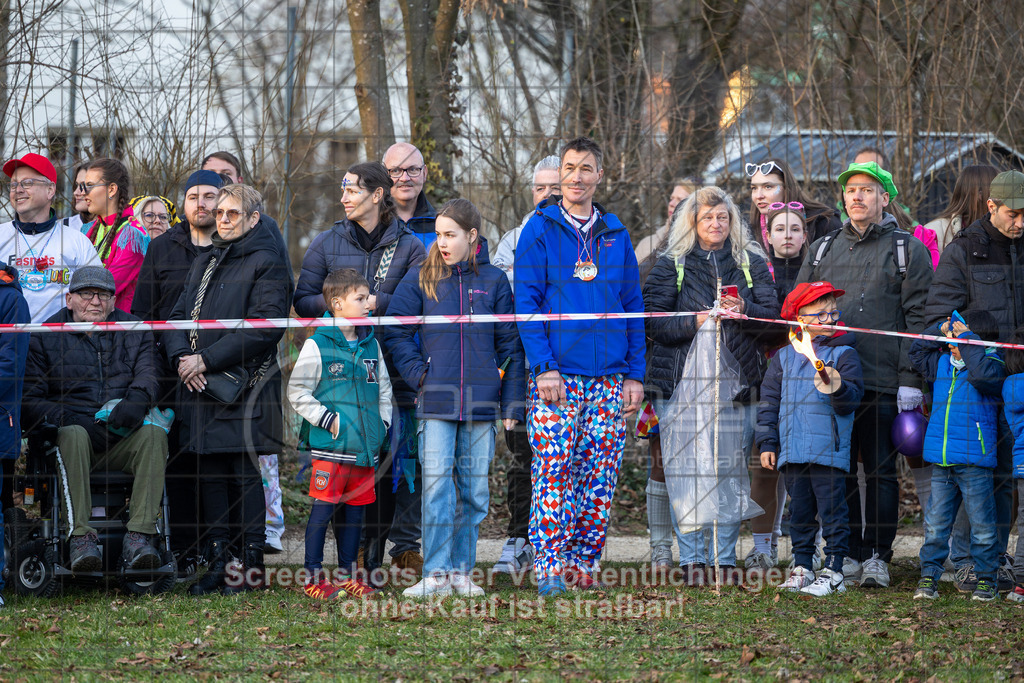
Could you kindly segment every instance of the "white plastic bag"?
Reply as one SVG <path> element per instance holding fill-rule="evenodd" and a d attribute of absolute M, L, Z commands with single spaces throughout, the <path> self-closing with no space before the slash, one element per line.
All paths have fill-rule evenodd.
<path fill-rule="evenodd" d="M 751 498 L 747 463 L 750 454 L 743 447 L 743 428 L 752 429 L 752 425 L 745 425 L 745 407 L 735 404 L 733 399 L 746 387 L 739 364 L 721 340 L 717 374 L 715 358 L 715 320 L 710 316 L 697 333 L 688 352 L 682 375 L 663 415 L 659 415 L 664 470 L 673 512 L 680 532 L 687 533 L 711 527 L 715 520 L 721 525 L 735 524 L 760 515 L 764 512 Z M 715 406 L 714 396 L 716 376 L 718 383 L 718 466 L 716 471 L 714 458 Z"/>

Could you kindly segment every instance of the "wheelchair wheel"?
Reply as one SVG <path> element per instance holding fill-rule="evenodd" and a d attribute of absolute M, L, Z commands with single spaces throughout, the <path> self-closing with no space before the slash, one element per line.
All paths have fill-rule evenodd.
<path fill-rule="evenodd" d="M 176 583 L 176 566 L 173 552 L 168 550 L 161 553 L 162 562 L 165 567 L 170 562 L 172 567 L 170 572 L 160 574 L 154 573 L 151 580 L 141 581 L 136 578 L 130 580 L 125 574 L 126 567 L 122 559 L 118 561 L 118 582 L 121 590 L 128 594 L 135 595 L 155 595 L 171 591 Z"/>
<path fill-rule="evenodd" d="M 41 540 L 31 540 L 23 543 L 13 549 L 10 575 L 18 594 L 42 597 L 52 597 L 59 591 L 60 585 L 55 576 L 54 569 L 57 559 L 54 550 Z"/>
<path fill-rule="evenodd" d="M 37 523 L 29 519 L 22 508 L 12 507 L 4 511 L 4 563 L 3 577 L 5 582 L 10 579 L 14 560 L 14 549 L 26 543 L 33 538 L 36 532 Z"/>

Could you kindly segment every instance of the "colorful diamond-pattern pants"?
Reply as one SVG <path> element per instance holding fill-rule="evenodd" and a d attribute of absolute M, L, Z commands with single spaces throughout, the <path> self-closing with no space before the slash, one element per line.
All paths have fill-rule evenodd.
<path fill-rule="evenodd" d="M 532 382 L 528 431 L 534 456 L 531 463 L 532 495 L 529 531 L 531 543 L 536 551 L 534 568 L 538 579 L 560 574 L 563 569 L 577 569 L 588 573 L 596 569 L 604 545 L 611 504 L 617 481 L 625 439 L 625 421 L 622 411 L 622 376 L 588 377 L 564 375 L 567 402 L 559 406 L 541 401 Z"/>

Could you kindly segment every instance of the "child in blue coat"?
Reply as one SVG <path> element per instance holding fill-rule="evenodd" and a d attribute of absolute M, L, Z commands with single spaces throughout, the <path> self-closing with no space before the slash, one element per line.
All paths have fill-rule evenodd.
<path fill-rule="evenodd" d="M 978 601 L 993 601 L 998 596 L 996 578 L 1000 558 L 993 491 L 993 469 L 996 465 L 997 422 L 999 398 L 1006 372 L 1005 364 L 994 348 L 977 345 L 916 340 L 910 348 L 911 363 L 933 386 L 933 404 L 924 444 L 924 461 L 934 464 L 929 502 L 925 514 L 925 540 L 920 551 L 921 577 L 913 599 L 937 599 L 938 584 L 949 549 L 949 539 L 957 513 L 962 503 L 970 523 L 971 551 L 978 582 L 971 599 Z M 965 321 L 945 320 L 925 333 L 959 339 L 995 339 L 999 327 L 990 313 L 980 309 L 967 312 Z"/>
<path fill-rule="evenodd" d="M 1002 394 L 1004 405 L 1004 413 L 1014 437 L 1013 452 L 1013 476 L 1016 481 L 1018 497 L 1018 538 L 1014 561 L 1015 586 L 1006 596 L 1010 602 L 1024 603 L 1024 539 L 1024 500 L 1024 351 L 1016 349 L 1004 349 L 1007 376 L 1003 385 Z M 1024 345 L 1024 325 L 1015 330 L 1009 342 Z"/>
<path fill-rule="evenodd" d="M 790 496 L 791 532 L 795 567 L 780 589 L 820 596 L 846 592 L 842 565 L 849 548 L 849 515 L 846 500 L 846 477 L 851 465 L 851 437 L 854 414 L 864 393 L 861 364 L 850 333 L 819 325 L 835 325 L 841 316 L 836 299 L 846 293 L 827 282 L 799 283 L 784 300 L 782 318 L 801 322 L 812 341 L 814 355 L 823 363 L 830 382 L 824 383 L 810 360 L 790 345 L 783 347 L 771 362 L 761 387 L 756 434 L 762 467 L 781 470 Z M 819 515 L 826 546 L 826 561 L 817 578 L 813 572 L 813 562 Z"/>
<path fill-rule="evenodd" d="M 423 579 L 405 591 L 406 596 L 483 595 L 483 590 L 468 576 L 475 564 L 478 529 L 489 508 L 488 470 L 494 452 L 495 420 L 501 418 L 507 431 L 523 419 L 525 359 L 515 322 L 472 322 L 393 326 L 386 328 L 385 339 L 396 366 L 408 384 L 418 390 L 417 417 L 420 421 L 419 445 L 423 484 L 422 527 L 424 550 Z M 422 266 L 411 268 L 399 285 L 388 308 L 389 316 L 513 314 L 512 290 L 503 272 L 488 262 L 486 243 L 480 236 L 481 215 L 469 200 L 458 199 L 448 202 L 437 214 L 435 228 L 437 237 Z"/>

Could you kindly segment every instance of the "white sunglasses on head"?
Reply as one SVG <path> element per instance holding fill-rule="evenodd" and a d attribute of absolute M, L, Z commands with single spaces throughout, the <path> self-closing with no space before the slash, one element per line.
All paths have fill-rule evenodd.
<path fill-rule="evenodd" d="M 764 175 L 768 175 L 774 171 L 778 171 L 781 176 L 783 171 L 772 161 L 771 161 L 760 164 L 748 163 L 745 166 L 745 170 L 748 177 L 752 177 L 755 173 L 759 171 Z"/>

